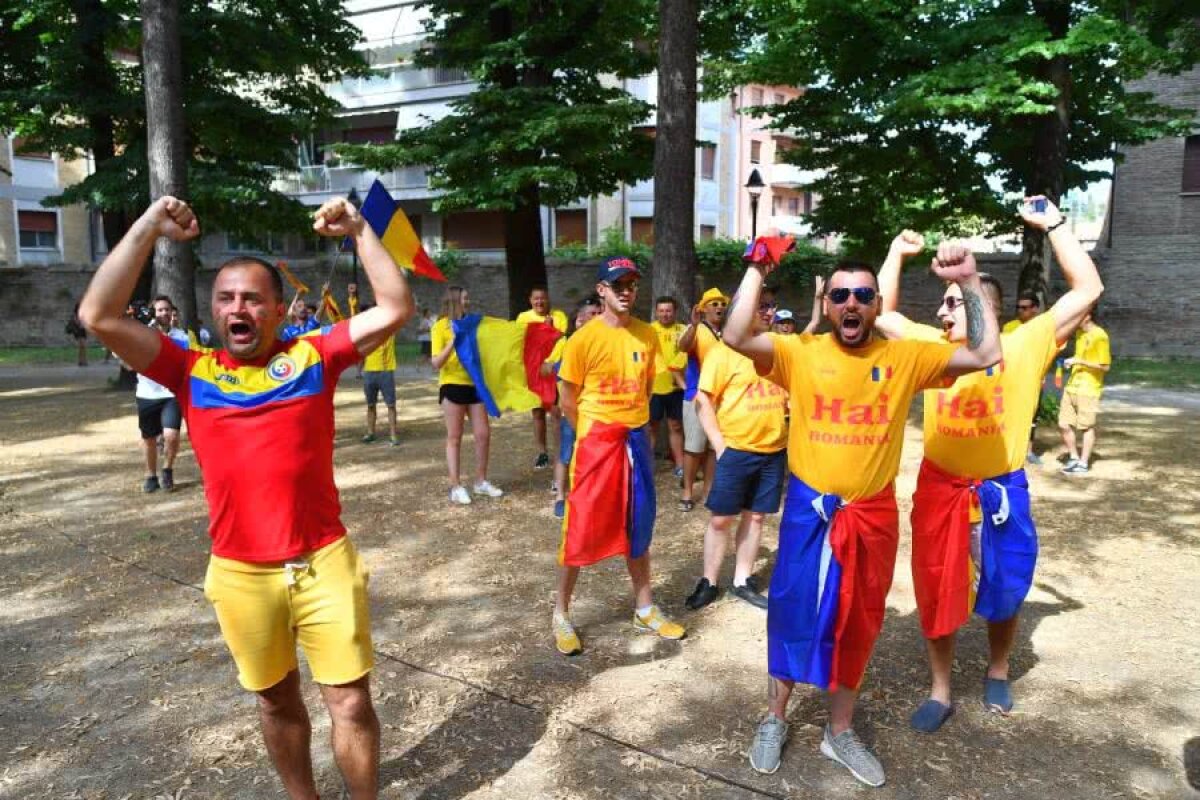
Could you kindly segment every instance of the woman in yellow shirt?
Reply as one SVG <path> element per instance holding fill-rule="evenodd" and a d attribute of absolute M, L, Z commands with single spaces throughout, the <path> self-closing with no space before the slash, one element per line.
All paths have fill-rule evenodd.
<path fill-rule="evenodd" d="M 451 322 L 466 315 L 469 308 L 468 290 L 460 286 L 449 286 L 443 296 L 441 314 L 430 330 L 433 368 L 439 372 L 439 404 L 443 411 L 447 431 L 446 456 L 450 484 L 449 497 L 452 503 L 467 505 L 473 501 L 460 477 L 460 451 L 465 419 L 470 416 L 476 457 L 476 474 L 473 491 L 477 496 L 500 497 L 504 492 L 487 481 L 487 471 L 490 441 L 490 423 L 473 381 L 459 360 L 455 350 L 455 338 Z"/>

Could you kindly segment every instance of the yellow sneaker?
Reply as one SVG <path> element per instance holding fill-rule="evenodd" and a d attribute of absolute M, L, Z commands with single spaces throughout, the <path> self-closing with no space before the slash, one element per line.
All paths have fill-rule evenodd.
<path fill-rule="evenodd" d="M 655 604 L 644 618 L 635 611 L 634 616 L 634 624 L 639 631 L 655 633 L 662 638 L 670 640 L 679 640 L 685 638 L 686 632 L 684 627 L 666 617 Z"/>
<path fill-rule="evenodd" d="M 581 642 L 573 626 L 567 617 L 555 615 L 553 619 L 553 626 L 556 648 L 562 655 L 573 656 L 582 652 Z"/>

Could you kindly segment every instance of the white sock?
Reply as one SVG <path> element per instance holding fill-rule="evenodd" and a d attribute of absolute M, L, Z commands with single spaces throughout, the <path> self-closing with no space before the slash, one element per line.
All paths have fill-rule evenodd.
<path fill-rule="evenodd" d="M 635 612 L 642 618 L 646 618 L 654 607 L 653 604 L 642 607 L 638 607 Z"/>

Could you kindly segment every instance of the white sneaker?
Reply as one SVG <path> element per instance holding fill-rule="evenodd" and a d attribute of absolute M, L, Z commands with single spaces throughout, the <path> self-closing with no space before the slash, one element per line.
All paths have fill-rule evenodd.
<path fill-rule="evenodd" d="M 474 484 L 473 490 L 474 494 L 494 498 L 502 497 L 504 493 L 501 489 L 493 485 L 488 480 L 484 480 Z"/>
<path fill-rule="evenodd" d="M 465 487 L 461 485 L 457 485 L 450 490 L 449 494 L 449 498 L 452 503 L 463 505 L 469 505 L 473 502 Z"/>

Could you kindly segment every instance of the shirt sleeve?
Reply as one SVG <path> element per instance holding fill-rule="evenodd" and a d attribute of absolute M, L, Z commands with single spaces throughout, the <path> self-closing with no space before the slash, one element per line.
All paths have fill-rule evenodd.
<path fill-rule="evenodd" d="M 188 373 L 191 359 L 190 350 L 185 347 L 180 347 L 178 343 L 160 332 L 160 350 L 155 359 L 141 374 L 170 390 L 177 397 L 181 396 L 183 385 Z"/>
<path fill-rule="evenodd" d="M 443 318 L 438 320 L 432 325 L 430 330 L 431 340 L 431 351 L 436 354 L 441 352 L 450 340 L 450 327 L 448 321 L 443 322 Z"/>
<path fill-rule="evenodd" d="M 1101 334 L 1096 340 L 1089 354 L 1091 358 L 1085 359 L 1103 365 L 1111 365 L 1111 360 L 1110 341 L 1108 335 L 1101 330 Z"/>
<path fill-rule="evenodd" d="M 726 360 L 720 352 L 713 352 L 704 362 L 701 368 L 697 389 L 709 395 L 715 400 L 719 400 L 727 382 L 724 367 Z"/>
<path fill-rule="evenodd" d="M 945 386 L 945 371 L 954 352 L 958 349 L 959 345 L 939 342 L 913 342 L 916 349 L 913 360 L 914 384 L 917 390 Z"/>
<path fill-rule="evenodd" d="M 556 329 L 565 334 L 568 328 L 568 322 L 566 314 L 563 311 L 555 309 L 551 313 L 552 323 Z"/>
<path fill-rule="evenodd" d="M 929 325 L 915 322 L 905 317 L 902 327 L 902 339 L 909 340 L 927 342 L 945 343 L 945 337 L 939 329 Z"/>
<path fill-rule="evenodd" d="M 813 337 L 809 334 L 792 334 L 784 335 L 772 333 L 767 333 L 773 344 L 773 357 L 771 370 L 763 376 L 786 390 L 791 390 L 791 379 L 800 346 L 811 341 Z"/>
<path fill-rule="evenodd" d="M 567 340 L 566 337 L 559 337 L 555 342 L 553 347 L 550 353 L 545 360 L 544 363 L 556 364 L 562 360 L 563 354 Z"/>
<path fill-rule="evenodd" d="M 559 379 L 582 387 L 586 372 L 585 339 L 577 334 L 569 339 L 563 349 L 562 360 L 559 369 Z"/>
<path fill-rule="evenodd" d="M 333 325 L 322 328 L 317 334 L 309 336 L 308 339 L 317 347 L 328 370 L 327 380 L 331 379 L 335 381 L 342 371 L 359 360 L 360 356 L 349 334 L 349 320 L 344 320 Z"/>

